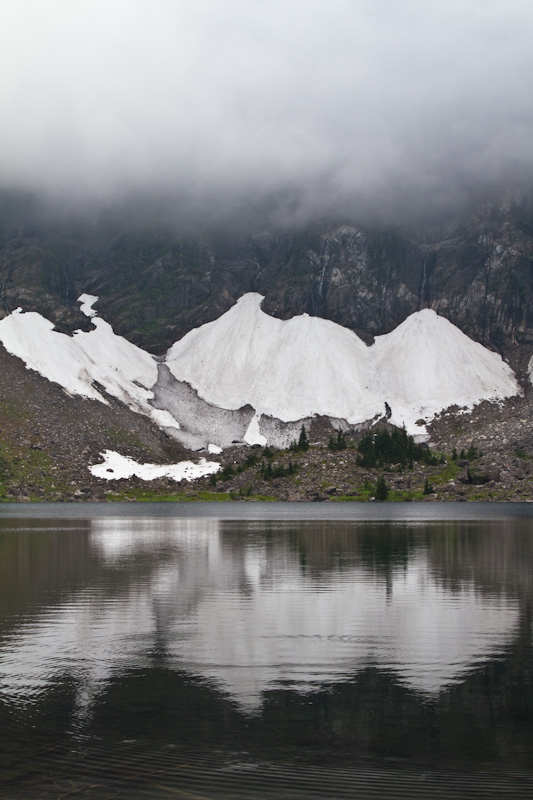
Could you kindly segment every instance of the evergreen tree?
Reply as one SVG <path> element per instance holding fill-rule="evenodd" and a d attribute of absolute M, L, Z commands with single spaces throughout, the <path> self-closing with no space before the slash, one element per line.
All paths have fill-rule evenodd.
<path fill-rule="evenodd" d="M 384 476 L 380 474 L 377 481 L 375 496 L 377 501 L 384 501 L 388 498 L 389 488 L 386 483 Z"/>
<path fill-rule="evenodd" d="M 303 451 L 307 451 L 309 447 L 309 441 L 307 435 L 306 430 L 304 425 L 302 425 L 298 442 L 298 446 L 299 450 Z"/>
<path fill-rule="evenodd" d="M 358 445 L 359 454 L 356 461 L 359 466 L 370 468 L 377 466 L 382 467 L 388 464 L 397 464 L 404 468 L 408 463 L 412 470 L 412 462 L 415 461 L 434 466 L 440 462 L 427 446 L 415 443 L 413 437 L 407 434 L 406 429 L 393 429 L 391 434 L 386 428 L 375 433 L 369 432 L 363 436 Z"/>
<path fill-rule="evenodd" d="M 427 477 L 426 476 L 423 492 L 424 495 L 434 494 L 434 488 L 429 482 Z"/>
<path fill-rule="evenodd" d="M 329 440 L 328 445 L 329 449 L 334 451 L 338 451 L 346 449 L 347 445 L 345 435 L 343 431 L 339 429 L 336 437 L 331 436 Z"/>
<path fill-rule="evenodd" d="M 293 452 L 306 451 L 309 449 L 309 441 L 307 435 L 306 430 L 304 425 L 302 425 L 298 441 L 294 441 L 289 445 L 289 450 Z"/>
<path fill-rule="evenodd" d="M 476 448 L 473 444 L 471 444 L 468 449 L 467 454 L 466 452 L 466 457 L 470 462 L 478 457 L 478 452 Z"/>

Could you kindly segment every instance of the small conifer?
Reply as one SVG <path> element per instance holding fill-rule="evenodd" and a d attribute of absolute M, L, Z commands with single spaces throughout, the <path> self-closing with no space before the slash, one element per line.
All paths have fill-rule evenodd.
<path fill-rule="evenodd" d="M 384 476 L 380 474 L 377 481 L 376 490 L 375 496 L 377 501 L 384 501 L 388 498 L 389 488 L 386 482 Z"/>
<path fill-rule="evenodd" d="M 298 442 L 298 448 L 302 451 L 307 451 L 309 447 L 309 441 L 307 435 L 306 430 L 304 425 L 302 425 Z"/>

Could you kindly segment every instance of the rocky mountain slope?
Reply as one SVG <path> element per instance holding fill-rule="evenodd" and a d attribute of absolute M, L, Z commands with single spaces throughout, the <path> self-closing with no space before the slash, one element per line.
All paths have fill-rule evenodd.
<path fill-rule="evenodd" d="M 104 391 L 112 373 L 91 377 L 92 399 L 67 396 L 60 386 L 46 380 L 0 347 L 0 496 L 5 499 L 68 499 L 159 496 L 270 497 L 284 500 L 349 498 L 370 500 L 381 470 L 397 499 L 451 498 L 526 499 L 533 496 L 533 440 L 530 433 L 531 399 L 525 372 L 533 350 L 532 294 L 533 262 L 533 195 L 525 193 L 495 197 L 461 218 L 404 230 L 357 224 L 355 220 L 316 223 L 296 230 L 276 229 L 194 230 L 107 214 L 85 219 L 48 214 L 34 198 L 10 195 L 0 197 L 0 319 L 18 307 L 39 312 L 66 334 L 78 329 L 90 332 L 82 348 L 89 367 L 95 360 L 93 319 L 81 312 L 76 299 L 84 292 L 99 295 L 97 332 L 104 340 L 110 328 L 146 350 L 161 356 L 174 341 L 184 347 L 190 329 L 219 318 L 249 291 L 264 294 L 263 311 L 283 321 L 303 312 L 341 324 L 370 344 L 375 337 L 402 330 L 408 316 L 430 307 L 476 341 L 503 355 L 515 370 L 526 394 L 498 405 L 482 403 L 469 416 L 456 409 L 437 417 L 429 427 L 432 447 L 438 455 L 438 464 L 414 464 L 410 472 L 385 465 L 378 470 L 357 465 L 357 446 L 365 429 L 347 430 L 348 449 L 337 453 L 326 445 L 335 431 L 335 419 L 306 419 L 312 446 L 292 473 L 288 472 L 292 456 L 283 444 L 273 455 L 232 445 L 233 438 L 242 439 L 255 413 L 250 404 L 233 413 L 219 408 L 207 421 L 213 430 L 231 429 L 220 463 L 222 477 L 205 477 L 192 486 L 162 477 L 145 486 L 136 478 L 113 482 L 91 474 L 88 467 L 101 461 L 103 452 L 112 449 L 143 463 L 170 463 L 194 457 L 202 430 L 192 427 L 180 445 L 159 428 L 156 412 L 129 408 L 123 389 L 128 381 L 143 405 L 151 389 L 138 375 L 120 372 Z M 157 378 L 154 406 L 160 409 L 186 408 L 191 420 L 206 413 L 207 406 L 185 380 L 176 379 L 166 364 L 149 363 Z M 476 461 L 451 456 L 474 445 Z M 286 444 L 299 432 L 291 427 Z"/>
<path fill-rule="evenodd" d="M 426 306 L 434 309 L 474 339 L 510 358 L 517 366 L 525 367 L 527 345 L 533 342 L 533 194 L 525 192 L 495 196 L 458 217 L 407 229 L 359 224 L 357 220 L 324 221 L 293 229 L 266 229 L 261 225 L 221 230 L 208 223 L 202 231 L 178 223 L 157 223 L 140 213 L 129 218 L 108 212 L 84 218 L 51 215 L 35 198 L 4 194 L 0 200 L 0 315 L 21 305 L 26 310 L 37 310 L 63 329 L 87 326 L 74 301 L 83 291 L 99 295 L 101 315 L 131 341 L 155 353 L 161 353 L 192 328 L 218 317 L 247 292 L 256 291 L 265 295 L 264 311 L 283 319 L 305 312 L 338 322 L 368 339 L 392 330 L 410 314 Z"/>
<path fill-rule="evenodd" d="M 521 396 L 510 369 L 498 356 L 474 342 L 429 309 L 413 315 L 395 330 L 367 348 L 353 333 L 333 323 L 304 316 L 284 323 L 260 312 L 258 295 L 247 295 L 218 320 L 190 333 L 169 351 L 167 363 L 161 363 L 114 333 L 110 325 L 99 318 L 95 330 L 70 336 L 50 330 L 51 324 L 35 313 L 13 313 L 0 322 L 0 339 L 22 358 L 9 354 L 0 344 L 0 499 L 200 499 L 219 498 L 301 500 L 369 500 L 379 495 L 379 480 L 386 482 L 392 499 L 527 499 L 533 493 L 533 440 L 530 432 L 531 394 L 528 383 Z M 350 382 L 362 369 L 362 379 L 343 400 L 369 396 L 372 410 L 387 410 L 380 393 L 389 378 L 396 388 L 395 407 L 405 382 L 405 419 L 414 432 L 428 430 L 432 450 L 411 444 L 403 455 L 397 452 L 365 462 L 361 448 L 366 436 L 395 436 L 407 441 L 408 432 L 391 426 L 392 412 L 362 415 L 360 402 L 354 403 L 355 423 L 335 418 L 312 403 L 343 403 L 342 384 L 346 362 Z M 302 362 L 311 375 L 285 387 L 287 369 L 278 374 L 272 350 L 281 352 L 283 363 Z M 213 380 L 202 389 L 220 394 L 210 404 L 198 394 L 204 366 Z M 275 443 L 278 447 L 243 447 L 243 440 L 249 443 L 256 414 L 256 439 Z M 448 389 L 457 402 L 477 402 L 471 414 L 443 399 Z M 414 422 L 430 392 L 434 404 L 427 419 Z M 280 406 L 272 417 L 262 416 L 257 400 Z M 180 366 L 193 371 L 186 383 L 171 375 Z M 93 314 L 93 297 L 81 296 L 84 314 Z M 292 446 L 304 432 L 306 425 L 311 446 Z M 484 397 L 493 398 L 496 382 L 500 381 L 500 402 L 479 402 Z M 241 392 L 236 404 L 225 402 L 227 390 Z M 294 403 L 304 403 L 306 418 L 291 410 Z M 424 345 L 439 368 L 425 364 Z M 176 441 L 201 451 L 188 454 Z M 298 347 L 281 346 L 287 335 Z M 323 364 L 332 384 L 324 387 Z M 209 463 L 199 461 L 199 455 L 210 452 Z M 191 487 L 187 477 L 203 475 Z M 209 442 L 223 443 L 223 451 Z"/>

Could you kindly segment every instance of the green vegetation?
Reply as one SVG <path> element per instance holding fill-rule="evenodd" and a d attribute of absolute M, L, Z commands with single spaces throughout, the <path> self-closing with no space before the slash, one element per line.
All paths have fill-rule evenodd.
<path fill-rule="evenodd" d="M 0 445 L 0 501 L 8 500 L 8 493 L 10 488 L 20 489 L 31 501 L 42 500 L 47 496 L 52 498 L 57 494 L 62 494 L 69 491 L 69 487 L 63 476 L 58 473 L 50 457 L 42 451 L 30 448 L 16 447 L 3 441 Z"/>
<path fill-rule="evenodd" d="M 440 484 L 445 483 L 456 478 L 459 472 L 459 468 L 454 459 L 453 461 L 453 453 L 452 455 L 452 460 L 449 461 L 444 469 L 440 472 L 436 474 L 432 478 L 435 484 Z"/>
<path fill-rule="evenodd" d="M 298 463 L 293 464 L 290 459 L 287 468 L 282 465 L 277 465 L 273 467 L 271 461 L 261 463 L 260 476 L 263 479 L 268 480 L 276 478 L 282 478 L 294 475 L 298 469 Z"/>
<path fill-rule="evenodd" d="M 479 457 L 479 453 L 476 447 L 472 443 L 467 450 L 461 449 L 459 459 L 464 460 L 473 461 Z M 452 456 L 453 459 L 453 453 Z"/>
<path fill-rule="evenodd" d="M 241 474 L 252 467 L 256 466 L 259 462 L 260 458 L 258 454 L 255 450 L 252 450 L 246 457 L 243 463 L 234 468 L 232 465 L 227 465 L 219 472 L 211 474 L 209 480 L 210 484 L 213 486 L 220 481 L 224 482 L 231 479 L 237 474 Z M 268 456 L 271 458 L 275 455 L 270 449 Z M 265 448 L 266 451 L 269 448 Z"/>
<path fill-rule="evenodd" d="M 427 465 L 435 465 L 439 463 L 438 458 L 431 452 L 427 446 L 416 444 L 412 436 L 408 435 L 404 429 L 394 429 L 391 434 L 386 428 L 375 433 L 369 432 L 360 440 L 358 447 L 359 455 L 357 459 L 358 466 L 369 468 L 380 467 L 389 464 L 398 464 L 403 468 L 407 465 L 411 466 L 414 461 L 423 463 Z"/>
<path fill-rule="evenodd" d="M 13 467 L 11 461 L 6 457 L 4 453 L 0 449 L 0 482 L 4 483 L 12 477 L 12 473 Z"/>
<path fill-rule="evenodd" d="M 224 482 L 231 479 L 236 473 L 232 465 L 226 465 L 222 470 L 216 473 L 212 473 L 209 477 L 209 481 L 212 486 L 215 486 L 217 482 L 221 481 Z"/>
<path fill-rule="evenodd" d="M 120 493 L 106 495 L 106 500 L 117 502 L 132 500 L 139 502 L 227 502 L 236 500 L 238 496 L 235 492 L 222 492 L 196 491 L 176 493 L 165 493 L 160 491 L 141 488 L 132 488 Z M 277 498 L 270 496 L 247 494 L 240 494 L 241 497 L 245 496 L 252 500 L 260 502 L 275 502 Z"/>
<path fill-rule="evenodd" d="M 423 492 L 424 495 L 428 495 L 433 494 L 435 490 L 434 489 L 433 485 L 429 482 L 428 478 L 426 475 Z"/>
<path fill-rule="evenodd" d="M 350 494 L 332 497 L 332 500 L 338 502 L 369 502 L 373 498 L 379 501 L 378 492 L 378 485 L 366 480 L 357 490 Z M 384 488 L 386 491 L 386 496 L 382 498 L 388 502 L 400 502 L 421 501 L 423 497 L 423 491 L 420 489 L 408 489 L 404 490 L 400 489 L 392 489 L 387 485 L 383 476 L 379 476 L 382 478 L 381 493 L 385 495 Z"/>
<path fill-rule="evenodd" d="M 298 441 L 293 441 L 288 449 L 293 452 L 306 452 L 309 448 L 309 442 L 306 430 L 304 425 L 302 425 Z"/>
<path fill-rule="evenodd" d="M 338 429 L 336 437 L 331 436 L 328 443 L 328 448 L 333 451 L 337 451 L 346 450 L 347 444 L 344 432 L 340 429 Z"/>
<path fill-rule="evenodd" d="M 523 449 L 519 448 L 514 451 L 514 455 L 519 458 L 525 460 L 533 460 L 533 457 L 529 454 Z"/>
<path fill-rule="evenodd" d="M 376 488 L 375 496 L 376 500 L 381 501 L 386 501 L 389 493 L 389 488 L 385 480 L 384 475 L 380 474 L 377 481 Z"/>

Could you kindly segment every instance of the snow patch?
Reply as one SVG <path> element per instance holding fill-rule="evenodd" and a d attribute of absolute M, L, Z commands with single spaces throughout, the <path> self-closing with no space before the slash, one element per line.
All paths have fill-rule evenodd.
<path fill-rule="evenodd" d="M 80 307 L 80 311 L 86 316 L 91 318 L 97 315 L 99 313 L 91 307 L 98 301 L 98 296 L 90 295 L 84 293 L 78 297 L 78 302 L 81 303 Z"/>
<path fill-rule="evenodd" d="M 215 444 L 210 443 L 207 448 L 209 453 L 212 454 L 220 454 L 223 452 L 222 448 L 218 446 Z"/>
<path fill-rule="evenodd" d="M 260 415 L 256 414 L 252 419 L 245 434 L 244 439 L 245 442 L 250 445 L 259 445 L 264 446 L 268 443 L 266 437 L 260 433 L 259 420 L 260 422 Z"/>
<path fill-rule="evenodd" d="M 115 480 L 124 478 L 128 479 L 134 476 L 147 481 L 165 477 L 178 481 L 185 480 L 190 481 L 219 471 L 221 465 L 216 462 L 209 462 L 205 459 L 201 459 L 197 464 L 189 461 L 185 461 L 170 465 L 140 464 L 129 457 L 123 456 L 114 451 L 108 450 L 101 454 L 103 463 L 90 466 L 89 470 L 93 476 L 109 480 Z"/>

